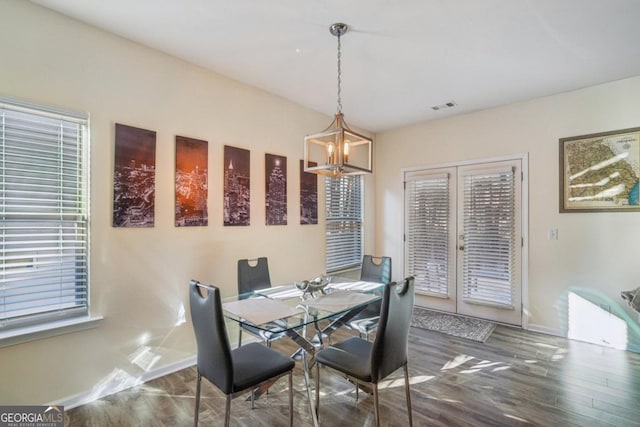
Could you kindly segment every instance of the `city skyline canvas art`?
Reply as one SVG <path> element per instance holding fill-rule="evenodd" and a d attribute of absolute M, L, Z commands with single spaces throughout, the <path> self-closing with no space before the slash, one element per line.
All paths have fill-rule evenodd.
<path fill-rule="evenodd" d="M 287 225 L 287 159 L 283 156 L 269 154 L 265 154 L 265 201 L 266 225 Z"/>
<path fill-rule="evenodd" d="M 156 132 L 117 123 L 115 127 L 115 147 L 113 209 L 113 227 L 153 227 L 155 220 L 155 174 Z"/>
<path fill-rule="evenodd" d="M 208 226 L 208 209 L 207 205 L 208 189 L 208 145 L 207 141 L 189 138 L 177 135 L 175 139 L 176 145 L 175 222 L 175 227 L 192 226 Z"/>
<path fill-rule="evenodd" d="M 304 161 L 300 159 L 300 224 L 318 224 L 317 190 L 317 175 L 315 174 L 304 171 Z M 311 168 L 318 165 L 314 162 L 310 162 Z"/>
<path fill-rule="evenodd" d="M 224 145 L 223 207 L 223 222 L 224 226 L 250 226 L 250 151 L 245 149 Z"/>

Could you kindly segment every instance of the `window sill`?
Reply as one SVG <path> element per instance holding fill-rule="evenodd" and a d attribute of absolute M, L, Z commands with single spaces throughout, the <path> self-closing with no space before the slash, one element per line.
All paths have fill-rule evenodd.
<path fill-rule="evenodd" d="M 95 328 L 103 321 L 103 317 L 99 316 L 84 316 L 80 317 L 50 322 L 43 324 L 13 329 L 11 330 L 0 332 L 0 348 L 7 347 L 28 342 L 51 337 L 74 332 Z"/>

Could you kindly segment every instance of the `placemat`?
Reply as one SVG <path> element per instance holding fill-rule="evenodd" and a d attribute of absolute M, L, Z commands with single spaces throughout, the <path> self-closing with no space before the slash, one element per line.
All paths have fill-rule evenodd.
<path fill-rule="evenodd" d="M 372 282 L 360 281 L 355 281 L 351 282 L 346 282 L 330 283 L 327 287 L 332 289 L 351 290 L 365 291 L 383 287 L 385 285 L 381 283 Z"/>
<path fill-rule="evenodd" d="M 331 293 L 307 300 L 303 303 L 308 307 L 337 312 L 362 304 L 368 301 L 377 299 L 378 297 L 374 295 L 344 290 L 339 290 Z"/>
<path fill-rule="evenodd" d="M 256 291 L 256 294 L 263 295 L 273 299 L 286 299 L 300 296 L 304 293 L 293 284 L 288 285 L 283 285 L 275 287 L 267 288 Z"/>
<path fill-rule="evenodd" d="M 227 311 L 241 318 L 248 320 L 256 325 L 259 325 L 279 319 L 285 318 L 294 315 L 303 313 L 303 311 L 277 300 L 266 298 L 249 298 L 241 300 L 224 303 L 223 308 Z"/>

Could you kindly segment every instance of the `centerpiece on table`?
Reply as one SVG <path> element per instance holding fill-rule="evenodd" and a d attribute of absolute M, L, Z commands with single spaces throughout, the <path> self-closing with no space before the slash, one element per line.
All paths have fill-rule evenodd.
<path fill-rule="evenodd" d="M 304 292 L 300 298 L 304 300 L 309 297 L 313 298 L 320 294 L 327 294 L 325 289 L 331 282 L 332 276 L 326 276 L 322 275 L 311 280 L 304 280 L 300 282 L 295 282 L 296 287 Z"/>

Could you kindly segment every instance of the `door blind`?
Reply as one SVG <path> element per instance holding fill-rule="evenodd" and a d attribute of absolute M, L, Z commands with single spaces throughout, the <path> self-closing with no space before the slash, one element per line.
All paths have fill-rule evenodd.
<path fill-rule="evenodd" d="M 405 191 L 407 215 L 406 230 L 406 250 L 408 274 L 415 277 L 416 291 L 446 298 L 448 294 L 448 259 L 450 223 L 449 219 L 450 211 L 450 182 L 448 173 L 424 177 L 408 178 Z"/>
<path fill-rule="evenodd" d="M 515 229 L 515 179 L 513 169 L 495 171 L 475 172 L 463 176 L 464 188 L 464 212 L 463 225 L 464 229 L 463 276 L 463 296 L 465 302 L 486 304 L 504 307 L 513 307 L 513 288 Z"/>
<path fill-rule="evenodd" d="M 0 232 L 2 236 L 0 257 L 2 261 L 0 273 L 0 328 L 48 320 L 87 312 L 88 209 L 86 144 L 88 115 L 76 114 L 0 98 L 0 203 L 1 215 Z"/>
<path fill-rule="evenodd" d="M 360 176 L 344 176 L 340 177 L 327 177 L 325 181 L 326 221 L 326 272 L 332 272 L 358 266 L 362 259 L 362 180 Z"/>

